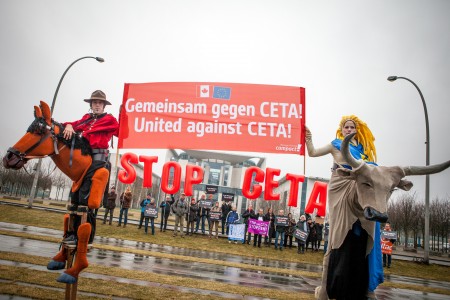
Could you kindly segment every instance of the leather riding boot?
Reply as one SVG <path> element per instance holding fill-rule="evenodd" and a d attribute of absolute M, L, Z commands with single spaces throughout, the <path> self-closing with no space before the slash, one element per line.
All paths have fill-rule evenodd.
<path fill-rule="evenodd" d="M 91 233 L 91 224 L 87 223 L 83 223 L 85 224 L 80 225 L 78 229 L 78 238 L 77 251 L 75 259 L 74 265 L 63 273 L 60 276 L 56 281 L 66 283 L 72 284 L 77 282 L 78 276 L 80 272 L 84 269 L 88 267 L 87 254 L 89 238 Z"/>

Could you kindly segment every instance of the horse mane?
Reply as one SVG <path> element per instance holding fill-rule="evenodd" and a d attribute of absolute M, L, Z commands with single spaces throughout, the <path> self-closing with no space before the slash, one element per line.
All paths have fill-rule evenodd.
<path fill-rule="evenodd" d="M 83 137 L 78 136 L 80 135 L 75 135 L 74 149 L 80 149 L 83 156 L 84 155 L 92 155 L 92 149 L 88 141 Z M 30 133 L 44 134 L 46 129 L 42 124 L 46 124 L 44 118 L 36 118 L 32 123 L 26 131 Z M 68 140 L 64 138 L 63 133 L 64 127 L 61 123 L 57 122 L 52 119 L 52 123 L 59 128 L 59 134 L 55 135 L 60 142 L 64 143 L 67 147 L 72 148 L 72 139 Z"/>

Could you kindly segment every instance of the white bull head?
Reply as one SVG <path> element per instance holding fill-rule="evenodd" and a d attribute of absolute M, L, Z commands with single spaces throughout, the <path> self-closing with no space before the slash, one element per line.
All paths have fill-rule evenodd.
<path fill-rule="evenodd" d="M 356 181 L 356 186 L 359 204 L 364 212 L 365 219 L 374 221 L 387 222 L 387 203 L 395 187 L 405 190 L 408 190 L 414 185 L 409 181 L 401 179 L 408 175 L 427 175 L 441 172 L 450 166 L 450 161 L 435 165 L 427 166 L 414 166 L 404 167 L 394 166 L 390 167 L 367 165 L 364 161 L 355 159 L 350 153 L 348 148 L 349 142 L 355 134 L 355 132 L 344 139 L 341 146 L 341 153 L 347 164 L 351 166 L 352 170 L 341 168 L 336 170 L 339 176 L 345 177 Z"/>

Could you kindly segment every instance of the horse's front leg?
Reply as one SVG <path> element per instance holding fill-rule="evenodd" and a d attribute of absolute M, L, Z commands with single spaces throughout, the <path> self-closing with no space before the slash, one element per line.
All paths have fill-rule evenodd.
<path fill-rule="evenodd" d="M 84 269 L 88 267 L 87 253 L 88 247 L 89 238 L 91 233 L 91 224 L 85 223 L 79 226 L 77 233 L 78 237 L 77 250 L 75 258 L 75 262 L 73 266 L 65 271 L 65 272 L 61 274 L 57 280 L 59 282 L 70 284 L 77 282 L 79 273 Z"/>
<path fill-rule="evenodd" d="M 61 248 L 57 255 L 53 257 L 51 261 L 47 264 L 47 269 L 52 270 L 59 270 L 64 269 L 66 264 L 67 258 L 67 249 L 63 246 L 61 246 Z M 70 219 L 69 214 L 65 214 L 63 222 L 64 226 L 64 232 L 63 237 L 66 237 L 69 227 L 69 221 Z"/>

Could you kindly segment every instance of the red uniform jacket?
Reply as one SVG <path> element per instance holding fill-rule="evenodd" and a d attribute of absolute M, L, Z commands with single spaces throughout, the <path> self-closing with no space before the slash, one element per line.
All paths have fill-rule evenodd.
<path fill-rule="evenodd" d="M 109 149 L 109 143 L 113 135 L 118 136 L 119 124 L 115 117 L 110 114 L 105 113 L 96 117 L 92 114 L 85 114 L 80 120 L 72 122 L 67 122 L 62 125 L 66 126 L 68 124 L 72 125 L 75 131 L 79 133 L 89 141 L 91 148 L 96 149 Z"/>

